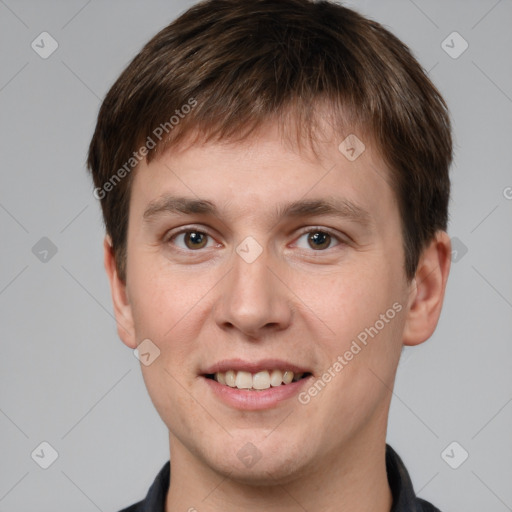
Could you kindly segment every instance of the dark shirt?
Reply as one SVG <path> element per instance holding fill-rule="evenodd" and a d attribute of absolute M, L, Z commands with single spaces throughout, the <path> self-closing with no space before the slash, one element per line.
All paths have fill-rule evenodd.
<path fill-rule="evenodd" d="M 426 501 L 416 497 L 413 488 L 409 475 L 401 459 L 395 451 L 390 446 L 386 444 L 386 464 L 388 479 L 393 498 L 393 504 L 390 512 L 441 512 L 435 507 Z M 165 512 L 165 502 L 170 480 L 170 461 L 167 461 L 162 468 L 150 488 L 145 499 L 131 506 L 120 511 L 121 512 Z"/>

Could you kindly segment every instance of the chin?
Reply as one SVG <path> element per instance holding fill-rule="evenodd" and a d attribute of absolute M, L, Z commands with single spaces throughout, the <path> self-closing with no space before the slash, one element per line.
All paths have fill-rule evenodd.
<path fill-rule="evenodd" d="M 246 485 L 261 486 L 284 485 L 307 473 L 308 462 L 307 455 L 298 443 L 288 444 L 284 440 L 280 443 L 261 443 L 258 448 L 250 442 L 242 442 L 242 448 L 234 452 L 230 449 L 228 453 L 215 455 L 212 460 L 206 462 L 212 469 L 233 481 Z"/>

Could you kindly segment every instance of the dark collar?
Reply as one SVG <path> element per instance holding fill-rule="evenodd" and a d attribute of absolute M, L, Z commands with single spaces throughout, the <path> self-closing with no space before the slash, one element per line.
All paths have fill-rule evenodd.
<path fill-rule="evenodd" d="M 390 512 L 441 512 L 431 504 L 421 499 L 416 497 L 410 477 L 406 468 L 403 462 L 397 453 L 392 449 L 390 445 L 386 444 L 386 466 L 389 484 L 392 492 L 393 500 L 392 508 Z"/>
<path fill-rule="evenodd" d="M 429 503 L 416 497 L 409 475 L 401 459 L 395 451 L 390 446 L 386 444 L 386 466 L 389 484 L 392 492 L 393 500 L 393 505 L 390 512 L 441 512 Z M 151 486 L 145 499 L 125 509 L 119 512 L 165 512 L 165 502 L 170 480 L 170 461 L 167 461 L 162 468 Z"/>

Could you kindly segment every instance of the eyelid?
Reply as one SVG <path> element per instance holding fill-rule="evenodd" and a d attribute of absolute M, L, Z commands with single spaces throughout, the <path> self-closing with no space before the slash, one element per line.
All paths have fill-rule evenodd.
<path fill-rule="evenodd" d="M 218 247 L 220 244 L 216 240 L 215 236 L 207 229 L 203 227 L 194 225 L 185 225 L 168 231 L 163 235 L 162 239 L 163 243 L 168 244 L 177 236 L 191 232 L 199 233 L 205 235 L 211 239 L 214 243 L 214 247 Z M 213 247 L 204 247 L 200 249 L 193 250 L 180 248 L 173 243 L 175 250 L 179 251 L 192 253 L 196 252 L 200 252 L 206 249 L 210 249 Z"/>
<path fill-rule="evenodd" d="M 187 225 L 176 228 L 165 233 L 162 239 L 165 243 L 169 243 L 176 236 L 189 232 L 195 232 L 203 234 L 215 240 L 215 238 L 208 230 L 201 226 L 197 225 Z M 341 244 L 346 244 L 349 242 L 343 239 L 337 232 L 329 228 L 322 226 L 317 226 L 313 225 L 302 228 L 296 236 L 294 243 L 305 234 L 313 232 L 320 232 L 325 233 L 337 240 Z M 194 251 L 191 250 L 186 252 L 198 252 L 202 249 Z M 345 235 L 346 238 L 351 238 L 346 235 Z M 321 253 L 326 251 L 317 251 Z M 179 248 L 178 248 L 180 250 L 184 250 Z"/>
<path fill-rule="evenodd" d="M 300 231 L 296 238 L 294 243 L 305 234 L 313 232 L 321 232 L 327 234 L 338 241 L 340 245 L 341 244 L 347 244 L 348 240 L 343 239 L 337 232 L 329 228 L 321 226 L 307 226 Z M 345 235 L 346 238 L 349 238 L 348 235 Z M 326 252 L 325 251 L 317 251 L 320 252 Z M 328 249 L 332 249 L 332 247 Z"/>
<path fill-rule="evenodd" d="M 163 236 L 163 241 L 168 241 L 177 235 L 182 234 L 188 232 L 196 232 L 207 235 L 213 238 L 213 235 L 206 229 L 197 225 L 187 225 L 185 226 L 181 226 L 165 232 Z"/>

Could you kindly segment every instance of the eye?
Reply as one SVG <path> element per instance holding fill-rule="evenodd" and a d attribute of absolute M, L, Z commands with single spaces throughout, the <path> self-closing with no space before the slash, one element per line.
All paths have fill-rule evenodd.
<path fill-rule="evenodd" d="M 306 249 L 310 248 L 317 251 L 328 249 L 332 247 L 332 242 L 336 241 L 337 243 L 335 245 L 342 243 L 337 236 L 327 230 L 315 228 L 303 233 L 299 238 L 296 243 L 299 248 Z M 300 245 L 300 240 L 305 238 L 305 244 Z"/>
<path fill-rule="evenodd" d="M 183 250 L 191 250 L 193 251 L 207 247 L 208 242 L 208 238 L 212 238 L 206 233 L 196 229 L 191 229 L 189 228 L 172 234 L 171 236 L 167 237 L 166 242 L 174 245 Z"/>

